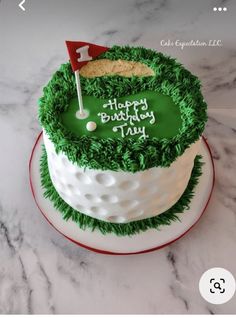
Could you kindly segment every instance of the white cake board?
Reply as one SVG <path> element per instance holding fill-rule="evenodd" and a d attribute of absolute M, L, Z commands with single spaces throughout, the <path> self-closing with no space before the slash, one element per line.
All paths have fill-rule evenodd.
<path fill-rule="evenodd" d="M 130 236 L 124 236 L 120 237 L 113 234 L 108 234 L 104 235 L 98 230 L 93 231 L 89 230 L 81 230 L 77 224 L 71 220 L 65 221 L 62 217 L 61 213 L 55 209 L 52 202 L 48 199 L 44 199 L 40 178 L 40 160 L 42 153 L 43 138 L 41 133 L 38 137 L 32 152 L 29 165 L 30 183 L 34 198 L 39 209 L 47 220 L 53 227 L 67 238 L 77 244 L 88 249 L 105 254 L 133 254 L 149 252 L 163 247 L 175 241 L 184 235 L 195 225 L 202 215 L 206 208 L 210 199 L 214 183 L 214 166 L 209 146 L 204 138 L 203 138 L 199 153 L 203 158 L 204 164 L 202 168 L 203 172 L 195 189 L 195 194 L 191 202 L 189 210 L 179 215 L 180 221 L 173 222 L 169 225 L 160 227 L 160 230 L 152 229 Z"/>

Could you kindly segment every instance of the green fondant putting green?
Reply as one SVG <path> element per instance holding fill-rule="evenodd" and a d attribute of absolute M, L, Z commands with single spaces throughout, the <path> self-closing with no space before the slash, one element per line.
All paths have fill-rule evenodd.
<path fill-rule="evenodd" d="M 146 98 L 148 109 L 143 111 L 140 106 L 138 109 L 138 116 L 146 115 L 147 111 L 150 115 L 152 111 L 155 117 L 155 121 L 152 125 L 150 121 L 154 117 L 148 117 L 142 120 L 133 122 L 134 126 L 130 125 L 130 121 L 126 122 L 124 120 L 118 121 L 117 120 L 104 123 L 101 122 L 101 116 L 98 116 L 98 113 L 106 113 L 110 116 L 120 111 L 104 108 L 103 105 L 108 103 L 108 99 L 103 99 L 90 96 L 83 96 L 84 108 L 89 111 L 89 116 L 85 119 L 81 120 L 76 118 L 76 113 L 79 107 L 77 97 L 73 98 L 69 103 L 69 106 L 65 112 L 61 114 L 62 124 L 69 130 L 79 137 L 85 135 L 106 138 L 120 138 L 122 137 L 121 133 L 124 132 L 126 138 L 132 137 L 134 139 L 138 139 L 142 135 L 141 133 L 131 136 L 129 134 L 128 126 L 133 131 L 137 127 L 145 127 L 146 134 L 150 137 L 165 138 L 170 138 L 178 134 L 180 128 L 182 123 L 180 111 L 178 106 L 174 104 L 174 103 L 170 97 L 154 91 L 145 91 L 131 95 L 117 98 L 117 103 L 121 103 L 123 104 L 127 101 L 139 101 Z M 90 121 L 94 121 L 97 125 L 97 130 L 90 132 L 86 129 L 86 124 Z M 120 129 L 116 132 L 113 131 L 114 126 L 122 125 L 127 122 L 127 126 L 122 129 Z M 135 115 L 134 107 L 132 106 L 129 110 L 129 115 Z M 125 113 L 124 109 L 120 110 Z"/>

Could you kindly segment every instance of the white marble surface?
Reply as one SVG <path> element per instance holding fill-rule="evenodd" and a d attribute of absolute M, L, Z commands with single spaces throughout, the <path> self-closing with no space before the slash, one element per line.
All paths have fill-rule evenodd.
<path fill-rule="evenodd" d="M 198 313 L 236 313 L 236 298 L 223 305 L 211 305 L 202 299 L 198 290 L 198 282 L 202 273 L 209 268 L 219 266 L 228 269 L 236 276 L 235 246 L 236 238 L 235 190 L 236 142 L 236 114 L 235 107 L 236 65 L 235 27 L 236 1 L 223 1 L 123 0 L 119 1 L 65 0 L 26 0 L 26 12 L 20 11 L 17 5 L 18 1 L 2 0 L 0 6 L 0 140 L 1 148 L 0 163 L 0 313 Z M 160 50 L 177 57 L 202 79 L 205 98 L 209 105 L 209 120 L 205 133 L 212 148 L 216 167 L 216 184 L 210 205 L 200 222 L 188 235 L 177 242 L 159 251 L 144 255 L 119 257 L 94 254 L 70 243 L 52 229 L 38 212 L 29 189 L 28 174 L 28 159 L 35 139 L 41 129 L 37 120 L 37 103 L 42 87 L 60 64 L 68 59 L 64 39 L 91 41 L 106 45 L 119 44 L 142 45 Z M 207 41 L 211 39 L 221 39 L 222 47 L 192 47 L 182 50 L 178 47 L 162 47 L 159 42 L 164 39 L 188 41 L 193 40 Z M 212 13 L 213 6 L 222 4 L 228 7 L 227 13 Z"/>

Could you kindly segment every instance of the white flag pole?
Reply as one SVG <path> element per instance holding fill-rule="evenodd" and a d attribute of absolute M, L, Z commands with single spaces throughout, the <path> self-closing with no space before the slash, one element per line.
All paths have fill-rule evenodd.
<path fill-rule="evenodd" d="M 84 111 L 82 96 L 80 80 L 79 70 L 76 70 L 75 72 L 75 76 L 77 92 L 79 107 L 79 111 L 76 112 L 76 117 L 79 119 L 83 119 L 87 117 L 88 115 L 88 113 L 85 109 Z"/>

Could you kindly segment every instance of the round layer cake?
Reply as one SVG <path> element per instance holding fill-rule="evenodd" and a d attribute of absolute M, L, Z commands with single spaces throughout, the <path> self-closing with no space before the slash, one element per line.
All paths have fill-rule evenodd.
<path fill-rule="evenodd" d="M 166 211 L 177 202 L 187 187 L 201 140 L 201 136 L 206 122 L 206 105 L 201 94 L 199 80 L 173 59 L 155 51 L 143 48 L 125 47 L 114 46 L 100 56 L 84 65 L 80 71 L 83 102 L 88 116 L 82 120 L 77 118 L 78 105 L 74 75 L 69 63 L 61 66 L 44 89 L 44 95 L 40 100 L 40 120 L 44 133 L 44 142 L 47 155 L 49 173 L 53 185 L 60 196 L 66 203 L 79 212 L 97 219 L 114 223 L 125 223 L 153 217 Z"/>

